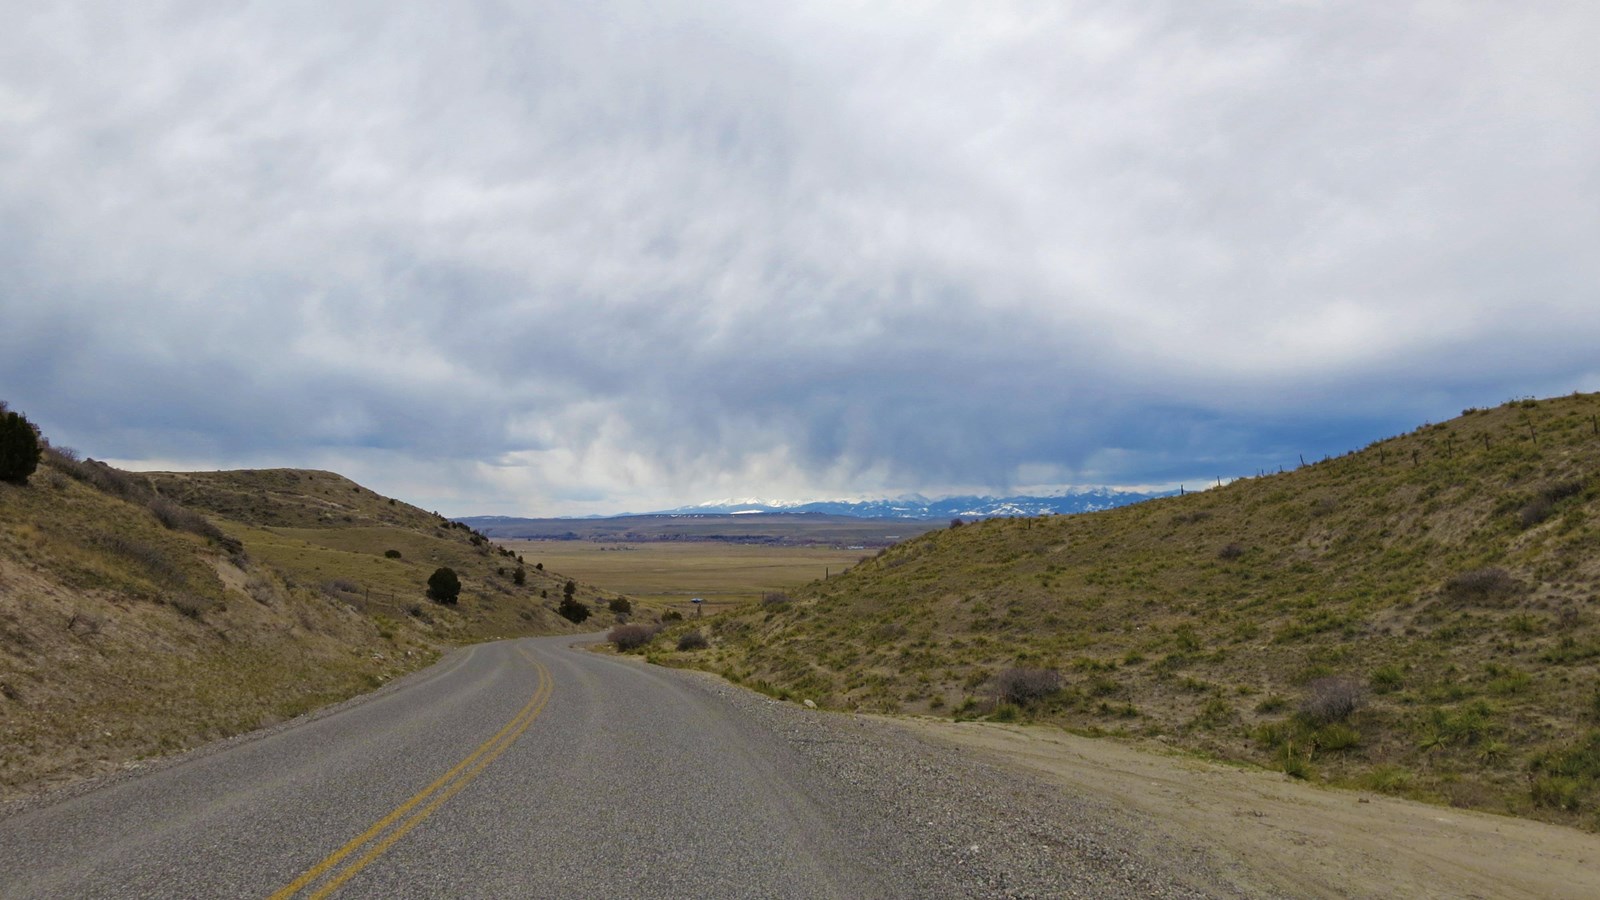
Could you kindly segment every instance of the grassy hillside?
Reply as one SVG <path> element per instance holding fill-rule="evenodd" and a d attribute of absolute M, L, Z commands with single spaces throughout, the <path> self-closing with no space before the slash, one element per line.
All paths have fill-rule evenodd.
<path fill-rule="evenodd" d="M 518 561 L 468 529 L 372 492 L 332 473 L 287 471 L 138 475 L 77 458 L 71 451 L 52 450 L 25 485 L 0 482 L 0 800 L 273 723 L 369 689 L 430 661 L 449 643 L 518 634 L 584 630 L 553 614 L 565 578 L 528 567 L 522 586 L 514 583 Z M 426 599 L 426 579 L 441 564 L 456 568 L 464 587 L 458 604 L 450 607 Z M 594 592 L 580 588 L 578 598 L 594 602 Z"/>
<path fill-rule="evenodd" d="M 567 578 L 499 548 L 481 534 L 437 515 L 377 494 L 335 473 L 279 469 L 189 473 L 145 473 L 145 477 L 160 494 L 210 515 L 228 536 L 242 541 L 254 555 L 298 583 L 307 584 L 363 612 L 407 621 L 444 640 L 475 640 L 508 635 L 578 630 L 554 613 Z M 430 574 L 442 565 L 459 573 L 464 588 L 459 606 L 447 609 L 427 602 L 422 591 Z M 604 602 L 592 588 L 580 586 L 576 597 L 593 607 Z M 514 583 L 518 567 L 524 569 L 524 585 Z"/>
<path fill-rule="evenodd" d="M 1291 774 L 1475 807 L 1600 826 L 1600 451 L 1600 395 L 1576 395 L 1480 410 L 1283 474 L 1243 480 L 1216 489 L 1088 515 L 988 521 L 947 529 L 888 549 L 845 574 L 709 623 L 710 650 L 667 653 L 671 632 L 650 650 L 662 661 L 704 666 L 784 696 L 806 697 L 830 707 L 1047 721 L 1084 731 L 1154 738 L 1196 751 L 1282 768 Z"/>

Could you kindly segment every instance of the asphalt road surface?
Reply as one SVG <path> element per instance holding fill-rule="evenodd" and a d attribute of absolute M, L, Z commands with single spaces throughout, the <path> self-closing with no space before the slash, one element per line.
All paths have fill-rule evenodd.
<path fill-rule="evenodd" d="M 1203 894 L 1108 849 L 1104 835 L 1086 849 L 1008 819 L 1011 835 L 1043 860 L 993 854 L 980 861 L 979 837 L 991 824 L 962 823 L 981 803 L 959 801 L 956 786 L 883 787 L 894 772 L 924 768 L 923 783 L 940 770 L 899 748 L 862 757 L 871 736 L 835 722 L 815 729 L 804 720 L 854 720 L 785 707 L 781 720 L 760 714 L 765 700 L 694 674 L 669 671 L 571 648 L 566 637 L 507 641 L 462 649 L 432 668 L 333 714 L 283 728 L 0 820 L 0 898 L 287 897 L 832 897 L 1105 895 L 1113 886 L 1131 896 Z"/>

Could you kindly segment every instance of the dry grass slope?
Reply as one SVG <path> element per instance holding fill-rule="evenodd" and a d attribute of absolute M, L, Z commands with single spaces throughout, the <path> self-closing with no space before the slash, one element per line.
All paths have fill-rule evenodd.
<path fill-rule="evenodd" d="M 1590 827 L 1600 826 L 1600 409 L 1600 395 L 1577 395 L 1479 410 L 1286 473 L 1242 480 L 1214 490 L 1081 516 L 989 521 L 945 530 L 893 547 L 839 577 L 798 590 L 789 604 L 753 604 L 710 625 L 711 649 L 674 654 L 659 640 L 648 650 L 662 661 L 703 666 L 782 696 L 805 697 L 831 707 L 1044 721 L 1086 732 L 1153 738 L 1208 754 L 1276 767 L 1297 776 Z M 1018 704 L 1004 697 L 1008 670 L 1060 673 L 1062 685 Z"/>
<path fill-rule="evenodd" d="M 520 634 L 578 631 L 552 610 L 565 578 L 531 570 L 516 584 L 517 560 L 468 529 L 372 492 L 331 473 L 286 470 L 145 475 L 122 472 L 54 448 L 26 485 L 0 484 L 0 801 L 276 722 L 361 692 L 429 662 L 449 643 Z M 442 564 L 456 568 L 465 586 L 459 605 L 448 608 L 425 599 L 428 574 Z"/>

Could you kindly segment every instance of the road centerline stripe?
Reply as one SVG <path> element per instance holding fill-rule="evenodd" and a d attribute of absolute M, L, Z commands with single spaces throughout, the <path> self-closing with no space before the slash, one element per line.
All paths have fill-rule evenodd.
<path fill-rule="evenodd" d="M 375 823 L 369 828 L 270 896 L 268 900 L 287 900 L 313 884 L 363 847 L 382 836 L 381 840 L 355 861 L 333 875 L 329 881 L 309 896 L 313 898 L 325 897 L 366 866 L 463 788 L 506 750 L 527 730 L 542 711 L 553 691 L 553 683 L 547 668 L 517 646 L 517 653 L 534 666 L 538 679 L 534 693 L 526 705 L 502 728 L 444 774 Z M 391 831 L 391 825 L 406 820 Z M 413 810 L 425 803 L 424 807 L 413 814 Z"/>

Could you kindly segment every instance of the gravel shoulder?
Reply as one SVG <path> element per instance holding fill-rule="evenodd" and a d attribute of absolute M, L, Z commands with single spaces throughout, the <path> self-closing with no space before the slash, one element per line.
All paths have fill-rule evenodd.
<path fill-rule="evenodd" d="M 1224 766 L 1185 756 L 1164 754 L 1109 740 L 1089 739 L 1047 728 L 923 719 L 897 719 L 884 722 L 1047 786 L 1050 792 L 1096 800 L 1142 816 L 1177 843 L 1221 864 L 1233 888 L 1250 895 L 1306 897 L 1525 898 L 1591 898 L 1600 896 L 1600 836 L 1544 823 L 1434 806 L 1380 795 L 1320 788 L 1270 772 Z"/>
<path fill-rule="evenodd" d="M 1149 815 L 1100 796 L 1062 790 L 1045 780 L 893 720 L 813 710 L 771 699 L 700 672 L 676 670 L 762 730 L 779 738 L 817 778 L 818 796 L 840 820 L 853 822 L 865 857 L 877 868 L 890 896 L 961 898 L 1176 898 L 1268 896 L 1238 881 L 1230 863 L 1201 842 L 1174 837 Z"/>

